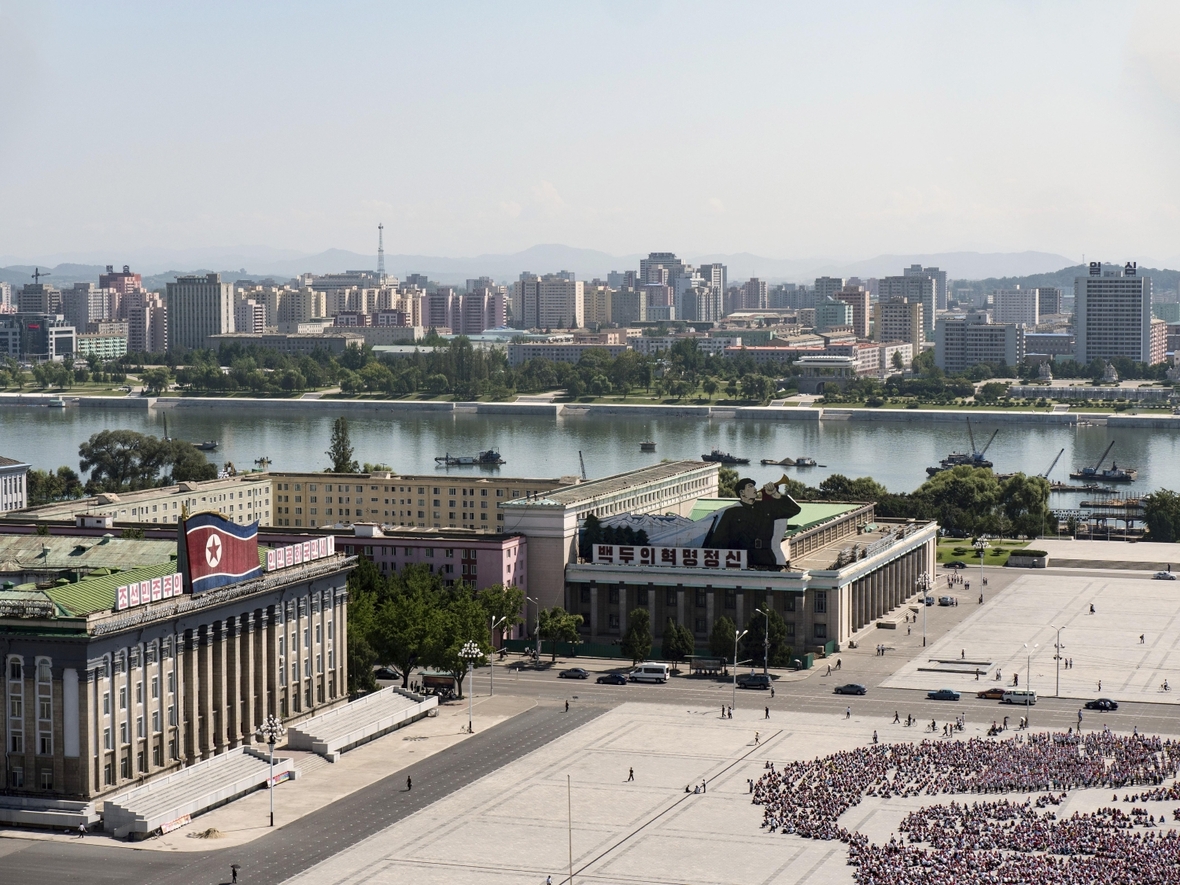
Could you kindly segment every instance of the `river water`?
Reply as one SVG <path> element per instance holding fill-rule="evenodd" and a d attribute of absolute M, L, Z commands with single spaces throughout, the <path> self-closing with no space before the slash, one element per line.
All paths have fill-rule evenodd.
<path fill-rule="evenodd" d="M 495 447 L 507 462 L 498 473 L 507 476 L 556 477 L 579 474 L 579 450 L 589 477 L 595 478 L 651 464 L 663 458 L 698 458 L 716 446 L 753 462 L 741 472 L 763 482 L 787 473 L 814 486 L 829 473 L 873 477 L 893 491 L 912 491 L 926 479 L 925 469 L 953 451 L 970 451 L 965 423 L 922 424 L 850 421 L 788 422 L 710 418 L 488 416 L 427 412 L 411 415 L 349 415 L 349 424 L 357 462 L 385 462 L 401 473 L 456 475 L 478 474 L 482 468 L 435 468 L 436 455 L 469 455 Z M 1112 455 L 1119 464 L 1139 468 L 1139 480 L 1123 489 L 1145 492 L 1161 487 L 1180 490 L 1180 435 L 1165 430 L 1004 424 L 987 454 L 998 472 L 1045 472 L 1060 449 L 1066 450 L 1049 478 L 1063 481 L 1078 465 L 1095 463 L 1112 438 L 1116 441 Z M 255 411 L 200 409 L 168 410 L 169 435 L 191 441 L 218 439 L 221 447 L 209 457 L 218 465 L 230 460 L 240 469 L 250 468 L 258 457 L 270 457 L 272 470 L 317 470 L 325 468 L 334 414 L 320 407 L 299 413 L 261 408 Z M 64 464 L 78 468 L 78 444 L 104 428 L 124 428 L 163 436 L 163 412 L 100 408 L 5 406 L 0 407 L 0 454 L 46 470 Z M 823 467 L 800 469 L 758 465 L 760 459 L 805 456 L 814 457 Z M 978 419 L 972 422 L 978 444 L 982 446 L 996 427 Z M 1054 505 L 1067 506 L 1081 497 L 1055 493 Z M 643 440 L 656 441 L 656 454 L 639 452 Z"/>

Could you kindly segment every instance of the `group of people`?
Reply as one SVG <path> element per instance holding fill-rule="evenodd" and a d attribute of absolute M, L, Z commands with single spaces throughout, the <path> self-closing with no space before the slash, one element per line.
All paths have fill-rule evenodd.
<path fill-rule="evenodd" d="M 973 739 L 897 744 L 879 744 L 767 769 L 753 784 L 752 802 L 763 807 L 763 827 L 768 831 L 847 843 L 856 881 L 862 885 L 909 885 L 913 883 L 998 883 L 1035 882 L 1039 885 L 1122 882 L 1172 883 L 1180 860 L 1180 836 L 1165 825 L 1165 814 L 1134 807 L 1127 812 L 1116 806 L 1059 819 L 1055 810 L 1071 789 L 1145 787 L 1123 801 L 1180 800 L 1180 787 L 1163 785 L 1180 771 L 1180 743 L 1155 737 L 1115 735 L 1108 730 L 1086 734 L 1040 733 L 1003 740 Z M 839 817 L 867 796 L 882 798 L 967 794 L 1039 793 L 1045 794 L 1023 802 L 995 799 L 939 804 L 910 813 L 888 843 L 879 845 L 839 824 Z"/>

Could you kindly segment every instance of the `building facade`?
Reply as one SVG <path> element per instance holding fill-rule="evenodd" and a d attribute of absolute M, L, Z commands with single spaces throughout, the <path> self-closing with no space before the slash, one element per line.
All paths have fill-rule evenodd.
<path fill-rule="evenodd" d="M 1151 357 L 1151 315 L 1152 283 L 1150 277 L 1139 276 L 1135 263 L 1128 262 L 1122 270 L 1103 270 L 1101 262 L 1090 262 L 1088 276 L 1080 276 L 1075 279 L 1075 309 L 1074 324 L 1076 340 L 1075 360 L 1086 365 L 1095 359 L 1111 360 L 1120 356 L 1149 364 Z"/>
<path fill-rule="evenodd" d="M 24 509 L 27 505 L 27 475 L 30 465 L 0 455 L 0 513 Z"/>
<path fill-rule="evenodd" d="M 1017 366 L 1025 359 L 1025 334 L 1023 326 L 1012 323 L 999 324 L 987 322 L 987 314 L 980 313 L 964 316 L 943 316 L 939 318 L 935 332 L 935 362 L 937 367 L 950 374 L 960 373 L 975 365 L 981 364 Z"/>
<path fill-rule="evenodd" d="M 168 350 L 188 350 L 208 347 L 211 336 L 228 334 L 235 332 L 234 319 L 233 285 L 222 282 L 219 274 L 211 273 L 204 276 L 182 276 L 167 284 L 165 302 L 168 310 L 169 330 Z"/>
<path fill-rule="evenodd" d="M 915 354 L 920 353 L 926 339 L 923 303 L 907 301 L 902 297 L 878 301 L 873 307 L 873 339 L 880 342 L 903 341 L 912 344 Z"/>
<path fill-rule="evenodd" d="M 923 272 L 922 274 L 883 277 L 879 282 L 879 303 L 901 298 L 911 303 L 916 303 L 922 306 L 923 333 L 926 340 L 930 340 L 933 335 L 934 322 L 937 312 L 937 300 L 936 296 L 937 284 L 934 277 Z"/>

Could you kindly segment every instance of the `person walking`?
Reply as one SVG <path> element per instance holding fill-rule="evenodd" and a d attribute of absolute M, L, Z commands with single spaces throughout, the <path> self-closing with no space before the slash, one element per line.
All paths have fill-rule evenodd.
<path fill-rule="evenodd" d="M 899 713 L 896 709 L 895 714 L 893 722 L 895 723 L 895 724 L 900 722 Z"/>
<path fill-rule="evenodd" d="M 629 775 L 627 781 L 632 783 L 634 780 L 634 771 L 633 767 L 629 767 Z"/>
<path fill-rule="evenodd" d="M 760 733 L 756 731 L 755 736 L 755 743 L 757 747 L 760 743 Z"/>
<path fill-rule="evenodd" d="M 77 838 L 82 839 L 84 838 L 87 832 L 86 827 L 84 823 L 79 823 Z"/>
<path fill-rule="evenodd" d="M 851 713 L 850 706 L 846 707 L 846 719 L 850 719 Z"/>
<path fill-rule="evenodd" d="M 407 792 L 412 790 L 412 780 L 409 775 L 406 780 L 406 788 Z"/>
<path fill-rule="evenodd" d="M 1078 729 L 1079 733 L 1081 732 L 1083 717 L 1083 713 L 1081 708 L 1079 708 L 1077 715 Z"/>
<path fill-rule="evenodd" d="M 235 864 L 231 866 L 231 885 L 235 885 L 238 881 L 238 866 Z"/>
<path fill-rule="evenodd" d="M 565 702 L 565 712 L 568 713 L 569 709 L 569 703 L 568 698 Z"/>

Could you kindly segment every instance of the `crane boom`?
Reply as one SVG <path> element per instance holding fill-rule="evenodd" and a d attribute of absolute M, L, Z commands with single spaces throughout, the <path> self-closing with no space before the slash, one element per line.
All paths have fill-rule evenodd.
<path fill-rule="evenodd" d="M 987 444 L 985 446 L 983 450 L 978 454 L 981 459 L 986 453 L 998 433 L 998 427 L 993 433 Z"/>
<path fill-rule="evenodd" d="M 579 460 L 581 472 L 581 477 L 583 481 L 588 481 L 588 478 L 582 452 L 583 451 L 579 450 Z"/>
<path fill-rule="evenodd" d="M 1096 464 L 1094 470 L 1096 472 L 1100 469 L 1101 465 L 1113 447 L 1114 443 L 1113 439 Z"/>
<path fill-rule="evenodd" d="M 971 446 L 971 450 L 973 454 L 978 451 L 975 443 L 972 429 L 970 419 L 971 418 L 967 417 L 967 427 L 969 435 Z"/>
<path fill-rule="evenodd" d="M 1047 478 L 1058 462 L 1064 452 L 1064 448 L 1062 448 L 1052 462 L 1049 468 L 1043 473 L 1039 475 L 1043 478 Z"/>

